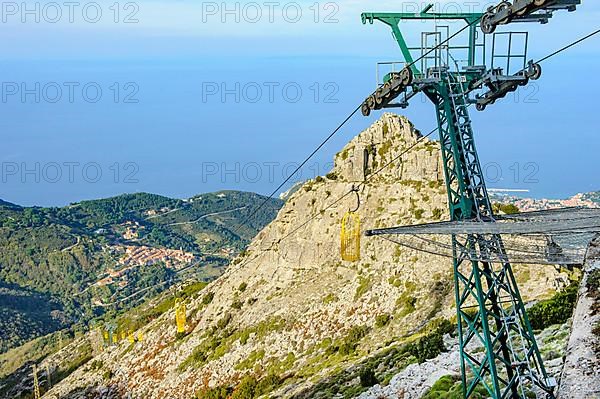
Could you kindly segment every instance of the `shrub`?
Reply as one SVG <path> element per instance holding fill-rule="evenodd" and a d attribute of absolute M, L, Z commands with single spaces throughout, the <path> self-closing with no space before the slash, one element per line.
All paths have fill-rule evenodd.
<path fill-rule="evenodd" d="M 371 387 L 379 383 L 379 382 L 376 377 L 373 368 L 369 367 L 364 367 L 366 368 L 361 369 L 359 375 L 361 386 L 366 388 Z"/>
<path fill-rule="evenodd" d="M 408 291 L 404 291 L 396 300 L 396 304 L 400 309 L 400 316 L 403 317 L 415 311 L 416 309 L 417 298 L 413 297 Z"/>
<path fill-rule="evenodd" d="M 282 380 L 280 377 L 274 374 L 270 374 L 259 380 L 254 376 L 249 375 L 244 377 L 229 398 L 233 399 L 251 399 L 260 397 L 271 392 L 281 384 Z M 216 398 L 221 399 L 221 397 Z"/>
<path fill-rule="evenodd" d="M 337 351 L 340 355 L 344 356 L 348 356 L 354 353 L 356 349 L 357 345 L 358 344 L 351 344 L 347 342 L 343 342 L 338 348 L 337 346 Z"/>
<path fill-rule="evenodd" d="M 385 135 L 389 132 L 389 128 L 387 123 L 384 123 L 383 128 L 383 134 Z"/>
<path fill-rule="evenodd" d="M 240 310 L 242 308 L 243 304 L 239 299 L 237 299 L 233 301 L 231 306 L 233 309 Z"/>
<path fill-rule="evenodd" d="M 322 183 L 324 180 L 322 176 L 317 176 L 315 179 L 316 182 L 318 183 Z"/>
<path fill-rule="evenodd" d="M 349 355 L 355 352 L 356 348 L 358 344 L 368 333 L 369 329 L 365 326 L 353 326 L 350 330 L 344 340 L 339 350 L 340 354 L 345 355 Z"/>
<path fill-rule="evenodd" d="M 371 285 L 370 279 L 367 277 L 360 276 L 359 279 L 359 285 L 356 290 L 355 296 L 355 300 L 356 300 L 363 296 L 370 289 Z"/>
<path fill-rule="evenodd" d="M 214 293 L 213 292 L 209 292 L 203 297 L 202 302 L 204 305 L 208 305 L 209 304 L 213 301 L 214 297 Z"/>
<path fill-rule="evenodd" d="M 369 328 L 365 326 L 355 326 L 350 329 L 350 330 L 346 338 L 347 341 L 351 342 L 355 342 L 357 343 L 368 334 L 369 330 Z"/>
<path fill-rule="evenodd" d="M 390 315 L 388 314 L 383 314 L 376 316 L 375 323 L 375 324 L 377 328 L 382 328 L 386 326 L 390 323 L 391 319 Z"/>
<path fill-rule="evenodd" d="M 462 389 L 461 384 L 456 383 L 460 381 L 458 376 L 452 375 L 446 375 L 437 380 L 431 388 L 423 395 L 423 399 L 462 399 L 463 397 Z"/>
<path fill-rule="evenodd" d="M 442 377 L 437 381 L 434 384 L 422 397 L 422 399 L 463 399 L 464 397 L 462 390 L 462 385 L 460 381 L 460 377 L 455 375 L 447 375 Z M 488 397 L 489 395 L 487 391 L 482 385 L 478 385 L 474 390 L 470 397 L 474 399 L 483 399 Z"/>
<path fill-rule="evenodd" d="M 263 350 L 258 350 L 260 351 L 255 351 L 251 352 L 247 358 L 234 367 L 237 370 L 252 369 L 256 364 L 258 362 L 263 359 L 265 355 L 265 351 Z"/>
<path fill-rule="evenodd" d="M 111 379 L 113 375 L 112 371 L 110 370 L 106 370 L 103 374 L 103 379 L 106 381 Z"/>
<path fill-rule="evenodd" d="M 99 370 L 103 368 L 104 366 L 103 362 L 99 360 L 93 360 L 90 365 L 90 369 L 96 371 L 94 370 Z"/>
<path fill-rule="evenodd" d="M 330 180 L 337 180 L 338 178 L 337 174 L 335 172 L 331 172 L 327 174 L 326 173 L 326 178 Z"/>
<path fill-rule="evenodd" d="M 432 321 L 429 327 L 430 331 L 438 331 L 441 335 L 448 334 L 454 334 L 456 331 L 456 326 L 448 320 L 444 318 L 439 318 Z"/>
<path fill-rule="evenodd" d="M 230 313 L 226 313 L 223 317 L 223 318 L 218 321 L 217 324 L 217 328 L 220 329 L 224 329 L 230 322 L 232 318 L 231 314 Z"/>
<path fill-rule="evenodd" d="M 274 374 L 269 374 L 264 378 L 259 381 L 256 387 L 255 394 L 256 396 L 260 396 L 272 392 L 276 388 L 282 383 L 282 379 L 278 375 Z"/>
<path fill-rule="evenodd" d="M 445 182 L 438 180 L 434 180 L 436 181 L 429 181 L 428 184 L 429 188 L 433 189 L 439 187 L 441 187 L 444 183 Z"/>
<path fill-rule="evenodd" d="M 258 298 L 250 298 L 247 300 L 247 304 L 251 306 L 258 301 Z"/>
<path fill-rule="evenodd" d="M 332 293 L 330 293 L 324 297 L 322 301 L 325 305 L 329 304 L 333 302 L 335 302 L 339 299 Z"/>
<path fill-rule="evenodd" d="M 208 360 L 208 356 L 205 349 L 204 345 L 200 345 L 195 348 L 190 356 L 182 363 L 178 367 L 178 371 L 182 371 L 186 370 L 189 366 L 199 366 L 204 364 Z"/>
<path fill-rule="evenodd" d="M 429 359 L 435 358 L 445 350 L 442 333 L 439 331 L 435 331 L 420 338 L 409 346 L 409 353 L 415 357 L 421 363 Z"/>
<path fill-rule="evenodd" d="M 242 282 L 238 288 L 239 291 L 244 293 L 247 288 L 247 284 L 248 283 L 244 282 L 243 283 Z"/>
<path fill-rule="evenodd" d="M 442 210 L 438 208 L 436 208 L 432 210 L 432 215 L 435 220 L 437 220 L 441 219 L 442 214 Z"/>
<path fill-rule="evenodd" d="M 335 354 L 336 352 L 343 356 L 348 356 L 354 353 L 359 343 L 369 332 L 369 328 L 365 326 L 353 326 L 349 331 L 347 335 L 342 339 L 338 340 L 326 349 L 325 354 L 330 355 Z"/>
<path fill-rule="evenodd" d="M 229 397 L 230 393 L 227 388 L 223 387 L 217 387 L 215 388 L 208 388 L 201 390 L 196 393 L 196 399 L 226 399 Z"/>
<path fill-rule="evenodd" d="M 241 345 L 245 345 L 248 341 L 250 336 L 250 332 L 249 330 L 245 330 L 240 334 L 239 341 Z"/>
<path fill-rule="evenodd" d="M 532 328 L 538 330 L 543 329 L 551 325 L 565 323 L 571 317 L 577 297 L 578 285 L 573 283 L 561 291 L 557 293 L 550 299 L 538 302 L 527 311 Z"/>
<path fill-rule="evenodd" d="M 493 207 L 494 212 L 502 212 L 506 214 L 515 214 L 520 212 L 520 210 L 513 204 L 509 204 L 495 203 L 494 202 Z"/>
<path fill-rule="evenodd" d="M 252 376 L 245 376 L 236 388 L 231 396 L 232 399 L 253 399 L 256 388 L 257 382 L 256 378 Z"/>
<path fill-rule="evenodd" d="M 596 270 L 591 271 L 588 277 L 587 284 L 589 294 L 592 298 L 599 299 L 600 299 L 600 269 L 596 269 Z"/>
<path fill-rule="evenodd" d="M 401 279 L 401 278 L 395 276 L 389 278 L 388 281 L 389 284 L 397 288 L 398 288 L 402 287 L 403 283 L 403 282 Z M 399 248 L 399 247 L 400 246 L 396 247 Z"/>

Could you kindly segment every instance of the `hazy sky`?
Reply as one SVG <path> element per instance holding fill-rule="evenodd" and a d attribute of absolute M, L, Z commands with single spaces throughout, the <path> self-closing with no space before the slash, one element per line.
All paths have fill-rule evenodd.
<path fill-rule="evenodd" d="M 226 2 L 177 1 L 111 2 L 3 2 L 0 9 L 1 139 L 0 198 L 25 205 L 63 205 L 83 199 L 104 197 L 126 192 L 146 191 L 180 198 L 218 189 L 238 189 L 268 193 L 375 88 L 375 66 L 378 61 L 398 61 L 402 58 L 388 28 L 381 24 L 361 25 L 361 11 L 418 11 L 426 2 L 368 1 Z M 593 74 L 600 68 L 600 35 L 544 63 L 542 79 L 479 113 L 471 110 L 479 149 L 490 187 L 529 189 L 532 196 L 560 197 L 600 189 L 597 173 L 600 136 L 595 118 L 600 84 Z M 512 24 L 511 30 L 529 31 L 529 58 L 537 59 L 598 28 L 600 4 L 586 0 L 575 13 L 558 12 L 548 25 Z M 333 155 L 349 140 L 381 114 L 366 118 L 356 115 L 304 170 L 300 179 L 328 172 Z M 415 98 L 408 109 L 397 111 L 408 116 L 420 130 L 427 132 L 436 126 L 433 106 L 420 98 Z M 448 12 L 481 10 L 491 2 L 445 1 L 435 3 L 436 10 Z M 412 45 L 420 44 L 419 33 L 434 26 L 416 22 L 405 27 Z M 463 26 L 454 22 L 452 30 Z"/>

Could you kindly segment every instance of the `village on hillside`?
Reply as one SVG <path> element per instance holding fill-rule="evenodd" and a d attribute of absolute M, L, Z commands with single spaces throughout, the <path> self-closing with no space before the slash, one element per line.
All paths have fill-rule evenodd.
<path fill-rule="evenodd" d="M 581 193 L 567 199 L 546 199 L 524 198 L 512 196 L 497 195 L 498 200 L 504 203 L 509 203 L 514 205 L 518 208 L 520 212 L 538 211 L 543 210 L 570 207 L 579 207 L 596 208 L 600 207 L 600 204 L 591 200 Z"/>
<path fill-rule="evenodd" d="M 107 270 L 107 276 L 96 282 L 95 286 L 105 286 L 118 282 L 119 286 L 123 287 L 127 285 L 127 272 L 138 267 L 145 266 L 149 266 L 161 263 L 167 267 L 175 270 L 179 270 L 193 263 L 198 258 L 192 253 L 183 251 L 182 249 L 177 250 L 164 248 L 156 248 L 145 246 L 139 246 L 125 245 L 123 246 L 114 246 L 112 249 L 122 254 L 117 263 L 117 268 Z"/>

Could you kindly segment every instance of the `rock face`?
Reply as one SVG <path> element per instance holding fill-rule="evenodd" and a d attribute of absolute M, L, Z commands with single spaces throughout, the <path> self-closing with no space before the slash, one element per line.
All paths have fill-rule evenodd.
<path fill-rule="evenodd" d="M 236 385 L 245 374 L 259 377 L 274 373 L 287 379 L 270 397 L 291 397 L 333 373 L 351 366 L 395 341 L 412 334 L 435 318 L 450 318 L 455 314 L 452 287 L 451 260 L 401 247 L 377 237 L 362 237 L 360 262 L 342 262 L 339 255 L 340 221 L 346 211 L 357 206 L 354 194 L 338 200 L 355 185 L 369 179 L 361 186 L 359 214 L 363 228 L 387 227 L 447 219 L 447 200 L 438 143 L 425 139 L 417 144 L 420 135 L 406 118 L 386 113 L 379 121 L 353 139 L 335 156 L 335 166 L 329 175 L 309 181 L 291 195 L 275 220 L 260 233 L 247 250 L 224 274 L 188 303 L 188 335 L 176 338 L 172 311 L 142 328 L 146 338 L 143 342 L 109 349 L 95 357 L 97 368 L 86 365 L 79 368 L 43 397 L 123 397 L 126 392 L 132 398 L 192 398 L 199 391 L 208 387 Z M 530 299 L 548 296 L 558 274 L 553 268 L 519 266 L 516 271 L 524 297 Z M 331 349 L 337 340 L 358 335 L 355 345 L 332 354 Z M 394 164 L 373 174 L 390 161 Z M 412 149 L 399 158 L 405 150 L 414 145 Z"/>
<path fill-rule="evenodd" d="M 600 299 L 593 297 L 590 292 L 589 280 L 592 273 L 600 273 L 600 240 L 597 240 L 590 248 L 578 297 L 578 301 L 574 313 L 571 334 L 568 344 L 564 368 L 562 373 L 558 395 L 558 399 L 585 399 L 600 398 L 600 369 L 598 365 L 600 361 L 598 354 L 600 350 L 600 338 L 592 330 L 600 328 L 600 316 L 598 312 Z"/>

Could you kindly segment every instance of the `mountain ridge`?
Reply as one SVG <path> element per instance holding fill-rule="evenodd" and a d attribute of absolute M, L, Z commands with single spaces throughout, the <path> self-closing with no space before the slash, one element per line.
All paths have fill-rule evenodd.
<path fill-rule="evenodd" d="M 188 328 L 184 334 L 176 334 L 173 313 L 168 312 L 138 329 L 147 338 L 143 342 L 107 347 L 93 359 L 103 364 L 101 368 L 80 367 L 47 393 L 68 397 L 84 395 L 118 398 L 121 391 L 143 398 L 252 398 L 261 396 L 305 398 L 354 397 L 364 390 L 359 375 L 366 366 L 372 367 L 369 380 L 387 381 L 404 367 L 436 356 L 444 350 L 442 336 L 450 331 L 454 313 L 451 260 L 394 245 L 376 238 L 362 238 L 360 261 L 353 263 L 339 260 L 339 224 L 344 213 L 356 206 L 354 197 L 336 201 L 354 185 L 363 182 L 359 212 L 364 227 L 384 227 L 447 219 L 447 197 L 437 142 L 425 140 L 406 118 L 385 113 L 381 119 L 355 137 L 336 155 L 334 168 L 328 175 L 309 180 L 289 197 L 274 220 L 266 226 L 220 278 L 187 299 Z M 515 270 L 524 299 L 532 301 L 549 297 L 569 281 L 565 271 L 520 264 Z M 371 172 L 404 154 L 407 148 L 414 148 L 384 171 L 372 177 Z"/>
<path fill-rule="evenodd" d="M 7 201 L 0 199 L 0 207 L 20 208 L 22 207 L 20 206 Z"/>
<path fill-rule="evenodd" d="M 81 319 L 90 320 L 98 316 L 98 308 L 93 306 L 93 302 L 103 303 L 115 301 L 112 294 L 126 296 L 155 281 L 173 277 L 178 268 L 199 261 L 207 279 L 216 276 L 235 254 L 240 252 L 259 229 L 274 216 L 282 202 L 278 200 L 268 200 L 266 208 L 257 214 L 250 225 L 238 228 L 239 221 L 255 206 L 267 199 L 257 194 L 230 190 L 196 195 L 189 200 L 181 200 L 148 193 L 125 194 L 103 199 L 82 201 L 65 207 L 23 207 L 3 201 L 0 207 L 0 278 L 3 315 L 0 319 L 2 330 L 0 353 L 34 338 L 71 325 Z M 41 318 L 37 303 L 40 295 L 53 307 Z M 236 207 L 241 209 L 236 214 L 223 212 Z M 120 271 L 121 275 L 111 279 L 108 274 Z M 33 317 L 27 317 L 27 307 Z M 198 269 L 198 278 L 203 273 Z"/>

